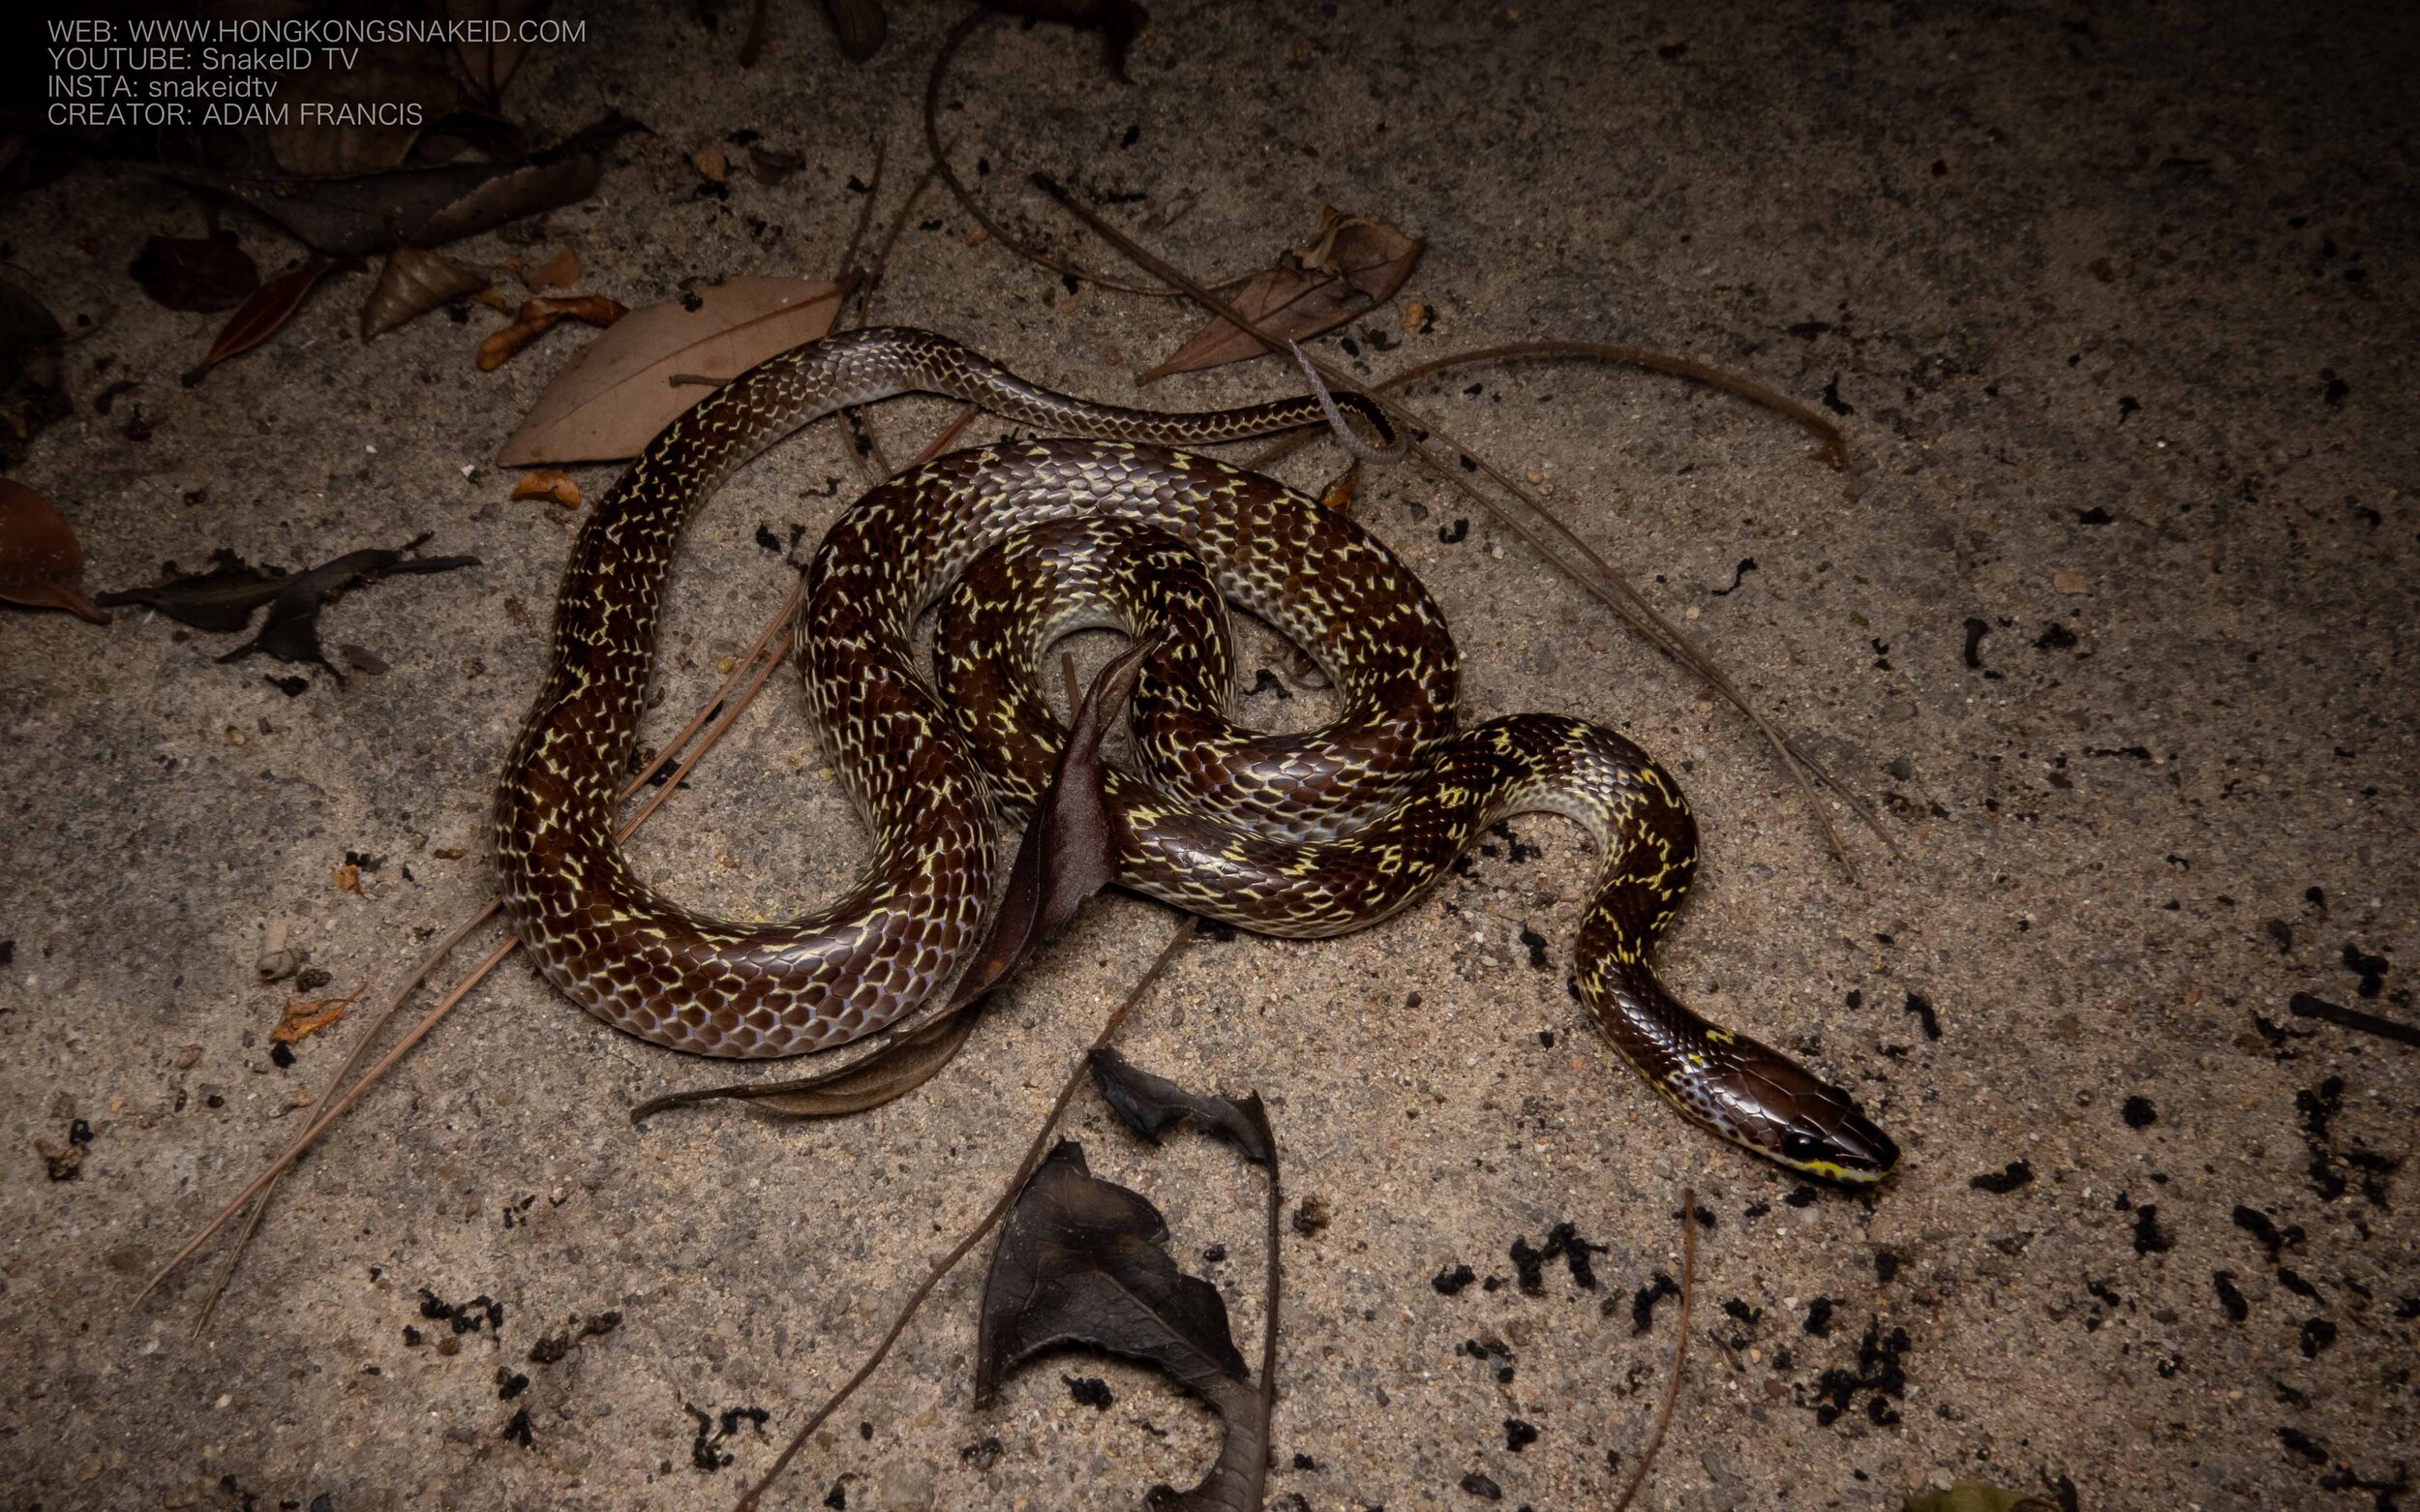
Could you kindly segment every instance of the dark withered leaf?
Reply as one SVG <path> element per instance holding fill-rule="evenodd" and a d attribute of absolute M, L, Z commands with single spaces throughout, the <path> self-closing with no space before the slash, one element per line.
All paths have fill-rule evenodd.
<path fill-rule="evenodd" d="M 987 994 L 1006 980 L 1094 893 L 1114 880 L 1113 822 L 1103 800 L 1101 744 L 1105 722 L 1129 698 L 1141 662 L 1159 644 L 1156 637 L 1136 644 L 1102 670 L 1083 698 L 1052 779 L 1020 844 L 1008 893 L 983 947 L 940 1015 L 863 1059 L 837 1072 L 786 1081 L 727 1084 L 652 1099 L 632 1110 L 634 1122 L 675 1105 L 737 1099 L 798 1117 L 840 1117 L 888 1103 L 919 1087 L 951 1062 L 971 1033 Z"/>
<path fill-rule="evenodd" d="M 1162 644 L 1157 634 L 1134 643 L 1101 671 L 1081 701 L 1052 777 L 1020 844 L 1008 892 L 984 946 L 953 997 L 953 1006 L 975 1001 L 1012 976 L 1031 953 L 1073 918 L 1084 901 L 1115 880 L 1115 822 L 1103 798 L 1101 746 L 1106 722 L 1131 695 L 1141 662 Z"/>
<path fill-rule="evenodd" d="M 43 302 L 11 284 L 0 282 L 0 469 L 13 466 L 30 440 L 45 427 L 73 411 L 61 381 L 61 353 L 64 348 L 64 331 Z"/>
<path fill-rule="evenodd" d="M 244 628 L 256 608 L 275 598 L 287 576 L 278 569 L 253 566 L 233 551 L 222 548 L 213 554 L 214 566 L 208 572 L 169 576 L 153 585 L 104 593 L 94 601 L 105 608 L 139 605 L 151 608 L 185 625 L 211 632 L 229 633 Z"/>
<path fill-rule="evenodd" d="M 1138 1069 L 1113 1048 L 1104 1046 L 1091 1052 L 1089 1063 L 1097 1090 L 1122 1120 L 1140 1136 L 1155 1143 L 1167 1127 L 1190 1117 L 1207 1132 L 1231 1141 L 1249 1159 L 1266 1164 L 1275 1161 L 1274 1138 L 1261 1101 L 1255 1092 L 1243 1100 L 1195 1094 L 1167 1079 Z"/>
<path fill-rule="evenodd" d="M 237 245 L 233 233 L 225 231 L 203 238 L 150 237 L 129 271 L 152 300 L 168 309 L 197 313 L 211 313 L 237 308 L 260 286 L 259 270 L 252 257 Z"/>
<path fill-rule="evenodd" d="M 1188 1493 L 1154 1494 L 1153 1504 L 1188 1512 L 1236 1512 L 1258 1507 L 1267 1456 L 1267 1429 L 1260 1397 L 1232 1340 L 1225 1304 L 1215 1285 L 1180 1271 L 1164 1247 L 1169 1233 L 1161 1213 L 1139 1194 L 1091 1176 L 1079 1143 L 1061 1140 L 1029 1179 L 1006 1224 L 986 1282 L 980 1320 L 975 1401 L 987 1406 L 1010 1371 L 1042 1351 L 1079 1345 L 1153 1365 L 1213 1405 L 1226 1423 L 1220 1457 L 1201 1483 Z"/>
<path fill-rule="evenodd" d="M 216 366 L 257 346 L 281 329 L 327 274 L 336 270 L 360 271 L 363 265 L 356 257 L 337 260 L 314 258 L 299 267 L 264 285 L 227 321 L 199 364 L 182 376 L 181 382 L 188 387 L 196 385 Z"/>
<path fill-rule="evenodd" d="M 585 198 L 602 176 L 602 149 L 624 132 L 645 129 L 617 113 L 521 163 L 463 163 L 325 178 L 233 175 L 174 164 L 159 169 L 180 183 L 242 203 L 277 223 L 315 250 L 331 257 L 367 255 L 404 244 L 428 249 Z"/>
<path fill-rule="evenodd" d="M 319 566 L 283 580 L 256 639 L 218 658 L 223 663 L 240 660 L 259 650 L 281 661 L 320 665 L 342 681 L 343 674 L 326 657 L 318 637 L 318 617 L 322 608 L 344 592 L 387 576 L 446 571 L 479 563 L 472 556 L 419 558 L 408 556 L 428 538 L 425 533 L 397 550 L 368 549 L 348 553 Z"/>
<path fill-rule="evenodd" d="M 843 56 L 851 62 L 863 63 L 879 52 L 887 37 L 887 14 L 881 0 L 824 0 L 823 6 Z"/>
<path fill-rule="evenodd" d="M 111 618 L 86 599 L 82 590 L 83 553 L 72 528 L 47 499 L 34 490 L 9 479 L 0 478 L 0 600 L 28 607 L 65 609 L 91 622 L 107 624 Z"/>
<path fill-rule="evenodd" d="M 1148 13 L 1134 0 L 983 0 L 987 8 L 999 13 L 1061 22 L 1080 28 L 1098 30 L 1103 34 L 1105 60 L 1112 75 L 1122 82 L 1131 82 L 1126 66 L 1129 48 L 1148 21 Z"/>
<path fill-rule="evenodd" d="M 1367 313 L 1392 297 L 1408 277 L 1426 244 L 1391 225 L 1344 212 L 1325 206 L 1320 230 L 1311 242 L 1283 254 L 1276 266 L 1255 277 L 1229 298 L 1235 309 L 1261 329 L 1283 339 L 1305 341 Z M 1214 317 L 1182 348 L 1136 378 L 1137 383 L 1270 354 L 1271 349 L 1258 338 L 1240 329 L 1222 317 Z"/>

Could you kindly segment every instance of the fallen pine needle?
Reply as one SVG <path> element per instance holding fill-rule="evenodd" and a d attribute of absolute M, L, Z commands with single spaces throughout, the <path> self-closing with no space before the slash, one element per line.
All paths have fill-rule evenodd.
<path fill-rule="evenodd" d="M 1666 1388 L 1650 1436 L 1640 1456 L 1630 1480 L 1612 1511 L 1624 1512 L 1641 1488 L 1665 1436 L 1679 1390 L 1689 1335 L 1688 1325 L 1693 1287 L 1695 1238 L 1695 1205 L 1693 1189 L 1684 1188 L 1681 1194 L 1683 1250 L 1676 1342 Z"/>

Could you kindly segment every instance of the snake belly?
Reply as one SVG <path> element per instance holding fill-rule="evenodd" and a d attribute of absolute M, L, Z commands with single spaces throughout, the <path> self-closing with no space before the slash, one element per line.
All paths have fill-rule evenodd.
<path fill-rule="evenodd" d="M 583 1008 L 636 1036 L 690 1053 L 758 1059 L 827 1048 L 876 1031 L 932 998 L 979 946 L 999 868 L 996 802 L 1015 807 L 1046 781 L 1058 736 L 1030 674 L 1043 644 L 1083 621 L 1139 623 L 1148 597 L 1058 596 L 997 574 L 985 554 L 1107 560 L 1090 526 L 1139 532 L 1198 562 L 1194 603 L 1233 600 L 1303 646 L 1339 682 L 1341 713 L 1309 737 L 1254 736 L 1225 722 L 1231 659 L 1219 636 L 1179 638 L 1145 669 L 1137 747 L 1150 780 L 1111 771 L 1104 791 L 1120 826 L 1120 881 L 1181 907 L 1266 934 L 1326 937 L 1374 924 L 1421 895 L 1485 827 L 1511 813 L 1550 809 L 1580 821 L 1603 853 L 1575 953 L 1574 983 L 1590 1014 L 1653 1087 L 1694 1121 L 1771 1160 L 1837 1181 L 1879 1181 L 1898 1152 L 1848 1097 L 1764 1044 L 1707 1023 L 1665 992 L 1648 963 L 1695 869 L 1695 823 L 1666 773 L 1621 737 L 1580 720 L 1525 714 L 1454 734 L 1455 655 L 1442 617 L 1407 568 L 1358 527 L 1274 481 L 1175 449 L 1316 422 L 1313 398 L 1187 416 L 1097 406 L 1037 388 L 944 337 L 894 329 L 854 332 L 787 352 L 716 391 L 653 440 L 583 528 L 564 574 L 548 679 L 499 785 L 496 831 L 506 910 L 546 977 Z M 874 861 L 847 894 L 815 914 L 770 923 L 716 921 L 662 896 L 632 873 L 611 834 L 615 789 L 637 737 L 665 577 L 686 520 L 723 474 L 778 437 L 832 409 L 913 390 L 961 397 L 1038 428 L 1087 433 L 1095 439 L 1014 442 L 955 453 L 871 491 L 836 523 L 810 565 L 796 647 L 810 708 L 835 768 L 873 831 Z M 911 647 L 917 621 L 980 558 L 987 560 L 989 634 L 1017 673 L 1002 697 L 964 687 L 944 701 L 918 673 Z M 1155 584 L 1186 570 L 1162 560 Z"/>

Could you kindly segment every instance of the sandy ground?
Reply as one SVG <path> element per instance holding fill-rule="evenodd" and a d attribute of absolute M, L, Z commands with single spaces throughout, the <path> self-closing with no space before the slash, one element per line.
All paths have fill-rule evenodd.
<path fill-rule="evenodd" d="M 1471 717 L 1552 709 L 1620 727 L 1680 772 L 1706 832 L 1704 880 L 1666 959 L 1683 996 L 1802 1053 L 1860 1095 L 1906 1147 L 1902 1171 L 1870 1198 L 1817 1191 L 1679 1125 L 1582 1023 L 1561 981 L 1586 843 L 1535 818 L 1399 921 L 1344 942 L 1204 941 L 1125 1036 L 1136 1061 L 1193 1084 L 1267 1096 L 1294 1198 L 1321 1198 L 1326 1226 L 1289 1225 L 1273 1505 L 1320 1509 L 1607 1506 L 1644 1441 L 1673 1346 L 1682 1191 L 1703 1206 L 1687 1376 L 1643 1506 L 1895 1508 L 1912 1490 L 1975 1476 L 2093 1508 L 2395 1507 L 2413 1461 L 2415 1051 L 2287 1010 L 2297 992 L 2408 1020 L 2420 884 L 2410 849 L 2414 472 L 2412 25 L 2298 8 L 1736 10 L 1159 4 L 1121 88 L 1089 37 L 994 22 L 965 49 L 943 126 L 988 197 L 1077 247 L 1021 175 L 1059 171 L 1200 271 L 1261 265 L 1334 204 L 1395 220 L 1429 243 L 1411 285 L 1435 327 L 1406 335 L 1399 302 L 1354 327 L 1371 373 L 1470 346 L 1557 336 L 1640 343 L 1746 370 L 1837 414 L 1854 465 L 1831 471 L 1792 425 L 1727 396 L 1641 373 L 1548 365 L 1456 374 L 1418 399 L 1547 496 L 1880 811 L 1898 859 L 1851 827 L 1867 886 L 1852 887 L 1745 723 L 1435 479 L 1376 477 L 1358 506 L 1450 612 Z M 872 1342 L 914 1277 L 991 1200 L 1072 1057 L 1167 927 L 1145 903 L 1098 905 L 922 1096 L 834 1126 L 715 1112 L 630 1127 L 635 1102 L 728 1075 L 607 1030 L 509 962 L 300 1169 L 201 1337 L 188 1337 L 223 1245 L 130 1310 L 139 1281 L 282 1143 L 360 1026 L 357 1014 L 277 1066 L 267 1036 L 295 986 L 253 978 L 273 921 L 340 991 L 384 982 L 490 893 L 489 788 L 536 681 L 565 526 L 489 460 L 583 335 L 566 328 L 493 376 L 471 365 L 489 312 L 359 341 L 355 278 L 197 389 L 176 384 L 217 322 L 149 305 L 125 274 L 145 235 L 199 233 L 196 205 L 121 166 L 84 170 L 7 204 L 10 269 L 74 326 L 68 418 L 16 469 L 74 519 L 104 590 L 229 548 L 289 567 L 422 533 L 482 566 L 374 586 L 328 612 L 327 634 L 390 665 L 291 695 L 163 619 L 0 612 L 7 823 L 0 893 L 0 1485 L 18 1508 L 724 1507 Z M 550 131 L 618 106 L 653 127 L 535 245 L 579 253 L 587 289 L 642 305 L 699 276 L 830 273 L 886 139 L 885 217 L 920 167 L 922 74 L 954 9 L 903 4 L 875 65 L 843 65 L 810 7 L 777 5 L 767 61 L 734 66 L 744 7 L 584 8 L 590 41 L 534 56 L 509 103 Z M 778 1506 L 1118 1507 L 1208 1463 L 1216 1419 L 1141 1371 L 1068 1356 L 1025 1371 L 988 1410 L 969 1402 L 979 1266 L 968 1266 L 779 1489 Z M 707 908 L 782 915 L 837 891 L 864 851 L 785 677 L 638 845 L 650 873 Z M 876 318 L 953 332 L 1041 379 L 1111 398 L 1196 323 L 1177 303 L 1079 291 L 991 245 L 937 192 L 909 223 Z M 755 465 L 710 505 L 684 549 L 660 670 L 660 740 L 777 605 L 791 575 L 754 532 L 824 531 L 860 485 L 829 426 Z M 1260 1320 L 1258 1180 L 1197 1138 L 1149 1151 L 1086 1097 L 1068 1122 L 1100 1172 L 1147 1192 L 1251 1338 Z M 690 155 L 744 130 L 807 160 L 796 180 L 702 197 Z M 1155 385 L 1150 403 L 1207 406 L 1283 389 L 1268 365 Z M 1510 1254 L 1563 1224 L 1601 1250 L 1525 1291 Z M 895 456 L 949 413 L 914 401 L 878 416 Z M 1315 718 L 1310 692 L 1247 701 L 1256 718 Z M 45 1173 L 78 1120 L 91 1134 L 73 1180 Z M 274 270 L 292 244 L 247 221 L 244 244 Z"/>

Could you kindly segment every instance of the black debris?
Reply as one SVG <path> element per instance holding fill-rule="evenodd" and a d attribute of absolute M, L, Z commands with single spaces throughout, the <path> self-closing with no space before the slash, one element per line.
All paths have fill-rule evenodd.
<path fill-rule="evenodd" d="M 2029 1163 L 2021 1159 L 2010 1162 L 2002 1171 L 1972 1176 L 1969 1185 L 1974 1189 L 1995 1194 L 2008 1194 L 2031 1183 L 2035 1178 Z"/>

